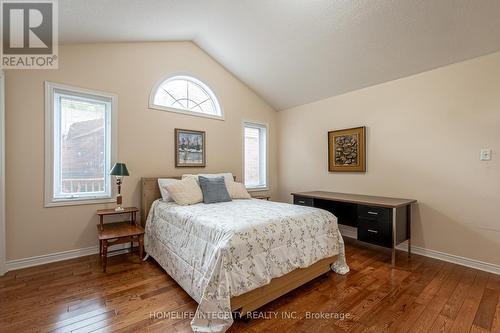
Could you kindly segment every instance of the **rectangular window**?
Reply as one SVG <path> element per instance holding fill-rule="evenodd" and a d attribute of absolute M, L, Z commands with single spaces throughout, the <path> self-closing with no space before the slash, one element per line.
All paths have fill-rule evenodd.
<path fill-rule="evenodd" d="M 268 189 L 267 174 L 267 126 L 263 124 L 244 122 L 244 165 L 245 185 L 248 189 L 263 190 Z"/>
<path fill-rule="evenodd" d="M 113 197 L 110 171 L 116 150 L 114 146 L 116 134 L 116 117 L 115 113 L 116 96 L 105 93 L 86 90 L 47 82 L 46 89 L 46 206 L 51 206 L 108 201 Z"/>

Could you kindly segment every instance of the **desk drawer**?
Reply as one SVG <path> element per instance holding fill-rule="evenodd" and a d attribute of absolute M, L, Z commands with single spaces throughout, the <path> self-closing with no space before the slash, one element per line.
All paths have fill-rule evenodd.
<path fill-rule="evenodd" d="M 386 247 L 392 247 L 392 225 L 387 221 L 381 221 L 372 219 L 368 219 L 358 218 L 358 240 Z"/>
<path fill-rule="evenodd" d="M 311 198 L 304 197 L 298 196 L 294 196 L 294 204 L 298 205 L 309 206 L 313 207 L 313 199 Z"/>
<path fill-rule="evenodd" d="M 364 219 L 375 219 L 379 221 L 391 221 L 392 214 L 391 209 L 382 207 L 370 206 L 362 205 L 358 205 L 358 217 Z"/>

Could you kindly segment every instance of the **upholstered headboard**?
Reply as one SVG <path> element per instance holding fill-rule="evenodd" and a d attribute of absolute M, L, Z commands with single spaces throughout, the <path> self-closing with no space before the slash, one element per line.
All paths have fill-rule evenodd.
<path fill-rule="evenodd" d="M 151 207 L 153 202 L 161 197 L 161 195 L 158 183 L 159 178 L 181 179 L 181 176 L 169 177 L 143 177 L 141 180 L 141 204 L 140 211 L 141 221 L 141 225 L 144 226 Z M 233 178 L 236 180 L 236 177 Z"/>

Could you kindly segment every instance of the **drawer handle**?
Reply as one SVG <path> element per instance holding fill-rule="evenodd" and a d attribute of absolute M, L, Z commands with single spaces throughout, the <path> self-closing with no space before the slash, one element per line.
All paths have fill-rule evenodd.
<path fill-rule="evenodd" d="M 378 231 L 370 229 L 367 229 L 367 231 L 371 233 L 378 234 Z"/>
<path fill-rule="evenodd" d="M 368 214 L 373 215 L 378 215 L 378 212 L 368 211 Z"/>
<path fill-rule="evenodd" d="M 299 200 L 298 203 L 303 204 L 305 204 L 305 201 L 303 200 Z"/>

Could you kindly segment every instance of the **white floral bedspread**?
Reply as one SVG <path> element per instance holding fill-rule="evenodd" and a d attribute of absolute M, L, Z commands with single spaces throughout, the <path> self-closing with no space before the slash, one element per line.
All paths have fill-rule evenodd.
<path fill-rule="evenodd" d="M 338 261 L 331 268 L 338 273 L 345 274 L 349 269 L 345 263 L 344 244 L 337 225 L 337 218 L 327 211 L 314 208 L 254 199 L 212 204 L 199 204 L 188 206 L 180 206 L 171 202 L 154 201 L 146 222 L 145 239 L 145 249 L 189 295 L 199 303 L 197 311 L 191 323 L 192 329 L 196 332 L 223 332 L 229 328 L 233 322 L 231 314 L 230 298 L 247 292 L 269 283 L 272 278 L 279 277 L 299 268 L 305 268 L 324 258 L 339 255 Z"/>

